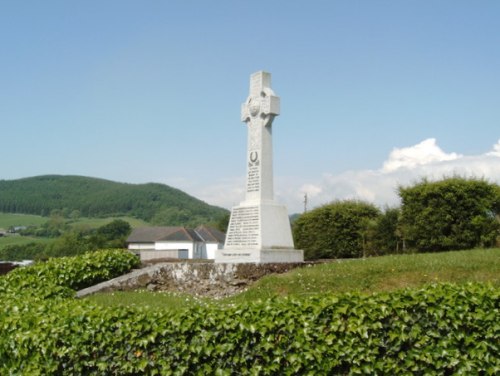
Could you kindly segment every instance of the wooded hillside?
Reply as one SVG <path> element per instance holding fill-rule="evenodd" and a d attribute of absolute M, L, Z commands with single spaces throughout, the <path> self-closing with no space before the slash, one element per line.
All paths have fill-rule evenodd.
<path fill-rule="evenodd" d="M 138 184 L 129 184 L 114 182 L 102 179 L 78 176 L 46 175 L 15 180 L 0 180 L 0 212 L 48 215 L 54 210 L 63 210 L 69 212 L 75 212 L 82 216 L 89 217 L 99 217 L 121 215 L 127 215 L 139 218 L 153 223 L 169 225 L 185 225 L 217 221 L 228 212 L 223 208 L 212 206 L 181 191 L 166 185 L 156 183 Z"/>

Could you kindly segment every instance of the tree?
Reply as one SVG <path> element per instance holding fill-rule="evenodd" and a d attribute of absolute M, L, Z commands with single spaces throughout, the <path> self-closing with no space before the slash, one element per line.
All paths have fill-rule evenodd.
<path fill-rule="evenodd" d="M 97 229 L 97 234 L 103 236 L 107 240 L 111 240 L 120 238 L 128 236 L 131 232 L 131 228 L 130 224 L 126 221 L 120 219 L 116 219 L 108 224 L 102 226 Z"/>
<path fill-rule="evenodd" d="M 131 233 L 131 227 L 129 223 L 125 221 L 120 219 L 116 219 L 111 222 L 110 223 L 100 227 L 97 229 L 95 234 L 91 237 L 90 242 L 92 245 L 98 248 L 121 248 L 126 246 L 126 237 Z"/>
<path fill-rule="evenodd" d="M 58 238 L 52 243 L 48 244 L 45 250 L 46 255 L 50 257 L 54 257 L 73 256 L 77 255 L 82 254 L 88 251 L 94 250 L 98 247 L 93 246 L 82 233 L 77 230 L 71 230 L 65 232 L 62 236 Z"/>
<path fill-rule="evenodd" d="M 402 232 L 408 246 L 420 251 L 438 251 L 443 250 L 466 249 L 480 246 L 487 247 L 495 245 L 500 227 L 497 217 L 499 213 L 500 190 L 498 186 L 479 179 L 468 179 L 457 177 L 453 177 L 434 182 L 430 182 L 425 179 L 411 187 L 399 187 L 399 194 L 402 200 Z"/>
<path fill-rule="evenodd" d="M 400 220 L 401 210 L 398 208 L 386 208 L 382 214 L 376 219 L 374 239 L 374 254 L 378 255 L 398 253 L 403 250 L 400 226 Z"/>
<path fill-rule="evenodd" d="M 373 205 L 369 203 L 358 201 L 346 200 L 348 201 L 338 201 L 319 207 L 300 216 L 294 223 L 294 238 L 296 247 L 304 250 L 306 259 L 331 258 L 345 258 L 360 257 L 369 253 L 373 234 L 373 221 L 380 215 L 380 211 Z"/>
<path fill-rule="evenodd" d="M 168 226 L 180 226 L 185 225 L 192 220 L 193 214 L 187 209 L 182 209 L 175 207 L 170 207 L 168 208 L 164 208 L 157 212 L 155 216 L 151 219 L 151 223 L 155 225 Z"/>
<path fill-rule="evenodd" d="M 29 260 L 35 260 L 43 258 L 46 258 L 45 251 L 45 245 L 40 243 L 31 242 L 26 244 L 12 245 L 8 245 L 0 249 L 0 260 L 16 261 Z"/>
<path fill-rule="evenodd" d="M 226 233 L 228 228 L 230 217 L 230 213 L 225 213 L 215 224 L 215 228 L 224 233 Z"/>

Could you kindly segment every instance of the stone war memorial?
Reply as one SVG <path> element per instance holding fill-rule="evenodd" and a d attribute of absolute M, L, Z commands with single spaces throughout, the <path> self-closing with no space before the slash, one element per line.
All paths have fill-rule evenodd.
<path fill-rule="evenodd" d="M 272 126 L 274 118 L 280 114 L 280 98 L 276 96 L 271 88 L 271 73 L 260 71 L 250 75 L 250 93 L 241 110 L 241 119 L 248 127 L 246 195 L 245 200 L 232 209 L 224 247 L 216 252 L 215 263 L 298 263 L 303 262 L 303 251 L 294 249 L 290 223 L 286 207 L 276 202 L 274 198 L 273 183 L 273 165 Z"/>

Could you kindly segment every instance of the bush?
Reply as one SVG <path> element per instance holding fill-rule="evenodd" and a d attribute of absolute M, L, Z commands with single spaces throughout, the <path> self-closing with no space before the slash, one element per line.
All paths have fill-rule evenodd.
<path fill-rule="evenodd" d="M 35 260 L 45 256 L 46 245 L 40 243 L 30 242 L 30 243 L 19 245 L 8 245 L 0 249 L 0 260 L 16 261 L 29 260 Z"/>
<path fill-rule="evenodd" d="M 137 256 L 127 251 L 121 250 L 101 250 L 94 252 L 90 252 L 77 257 L 65 257 L 49 259 L 48 261 L 37 263 L 32 266 L 24 268 L 18 268 L 8 274 L 0 280 L 0 286 L 7 286 L 11 289 L 23 291 L 24 287 L 28 287 L 28 291 L 39 288 L 44 289 L 45 284 L 51 284 L 66 288 L 75 289 L 81 289 L 112 278 L 120 275 L 139 265 L 140 261 Z M 50 287 L 45 288 L 49 291 Z"/>
<path fill-rule="evenodd" d="M 483 180 L 454 177 L 435 182 L 429 182 L 425 180 L 411 187 L 404 188 L 400 186 L 399 191 L 402 201 L 402 229 L 407 245 L 421 251 L 434 251 L 464 249 L 495 246 L 500 227 L 500 223 L 496 217 L 499 213 L 500 191 L 498 185 L 491 184 Z"/>
<path fill-rule="evenodd" d="M 305 250 L 305 257 L 309 259 L 328 258 L 344 258 L 361 257 L 370 251 L 373 234 L 374 221 L 380 214 L 379 210 L 372 204 L 356 201 L 338 201 L 320 207 L 304 214 L 294 222 L 294 237 L 296 248 Z"/>

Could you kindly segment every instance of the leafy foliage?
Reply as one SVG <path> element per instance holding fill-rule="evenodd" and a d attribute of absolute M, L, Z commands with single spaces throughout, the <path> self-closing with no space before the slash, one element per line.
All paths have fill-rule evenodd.
<path fill-rule="evenodd" d="M 90 252 L 77 257 L 64 257 L 51 259 L 45 262 L 37 263 L 30 267 L 16 269 L 0 280 L 0 286 L 7 286 L 17 292 L 22 292 L 19 285 L 23 287 L 29 287 L 27 292 L 32 289 L 43 289 L 45 284 L 54 284 L 61 287 L 73 289 L 81 289 L 106 280 L 113 278 L 122 274 L 139 265 L 140 261 L 137 256 L 127 251 L 118 249 L 119 250 L 102 250 L 94 252 Z"/>
<path fill-rule="evenodd" d="M 36 214 L 47 216 L 55 210 L 66 217 L 76 218 L 80 216 L 95 217 L 129 215 L 149 221 L 155 218 L 155 224 L 168 225 L 179 225 L 194 226 L 216 221 L 228 212 L 224 209 L 209 205 L 177 189 L 165 185 L 152 183 L 136 185 L 113 182 L 105 180 L 78 176 L 68 176 L 48 175 L 8 181 L 0 180 L 0 212 Z"/>
<path fill-rule="evenodd" d="M 129 269 L 137 262 L 127 252 L 103 251 L 96 254 L 55 260 L 29 268 L 17 270 L 0 279 L 0 296 L 3 306 L 0 316 L 0 374 L 50 374 L 69 375 L 92 374 L 149 375 L 262 374 L 485 374 L 494 375 L 500 373 L 500 361 L 497 356 L 500 332 L 499 308 L 500 298 L 499 290 L 482 284 L 459 286 L 448 284 L 433 284 L 421 289 L 369 295 L 351 294 L 314 296 L 306 299 L 277 298 L 245 304 L 192 306 L 188 309 L 176 312 L 117 307 L 110 309 L 92 304 L 85 300 L 73 300 L 70 288 L 80 288 Z"/>
<path fill-rule="evenodd" d="M 126 248 L 126 238 L 132 229 L 128 222 L 121 219 L 116 219 L 111 222 L 100 227 L 95 230 L 83 227 L 70 228 L 67 224 L 64 225 L 65 231 L 61 236 L 49 243 L 44 244 L 32 242 L 31 243 L 16 245 L 9 245 L 0 249 L 0 259 L 13 261 L 29 259 L 34 260 L 43 260 L 52 257 L 75 256 L 86 252 L 104 248 Z M 45 224 L 40 228 L 45 229 L 49 227 Z M 52 218 L 46 223 L 53 223 Z"/>
<path fill-rule="evenodd" d="M 126 221 L 119 219 L 117 219 L 105 225 L 98 228 L 92 236 L 90 240 L 92 244 L 94 244 L 99 248 L 122 248 L 126 247 L 126 238 L 130 233 L 132 229 L 131 225 Z"/>
<path fill-rule="evenodd" d="M 305 256 L 310 259 L 325 258 L 342 258 L 361 257 L 369 247 L 368 240 L 372 223 L 380 214 L 379 210 L 373 205 L 365 202 L 346 200 L 348 201 L 338 201 L 322 206 L 304 214 L 294 222 L 294 238 L 296 247 L 305 251 Z"/>
<path fill-rule="evenodd" d="M 47 245 L 42 243 L 30 242 L 25 244 L 16 244 L 8 245 L 0 249 L 0 260 L 16 261 L 29 260 L 33 260 L 38 259 L 39 256 L 44 256 Z"/>
<path fill-rule="evenodd" d="M 370 254 L 380 255 L 400 253 L 403 249 L 402 236 L 401 238 L 400 220 L 401 210 L 398 208 L 386 208 L 384 212 L 379 216 L 377 218 L 374 224 L 373 245 Z"/>
<path fill-rule="evenodd" d="M 411 187 L 403 188 L 398 189 L 402 200 L 402 231 L 408 246 L 413 247 L 420 251 L 432 251 L 458 249 L 466 249 L 481 246 L 485 247 L 494 246 L 500 229 L 500 224 L 496 217 L 499 213 L 500 191 L 498 186 L 479 179 L 466 179 L 455 177 L 435 182 L 423 181 Z"/>

